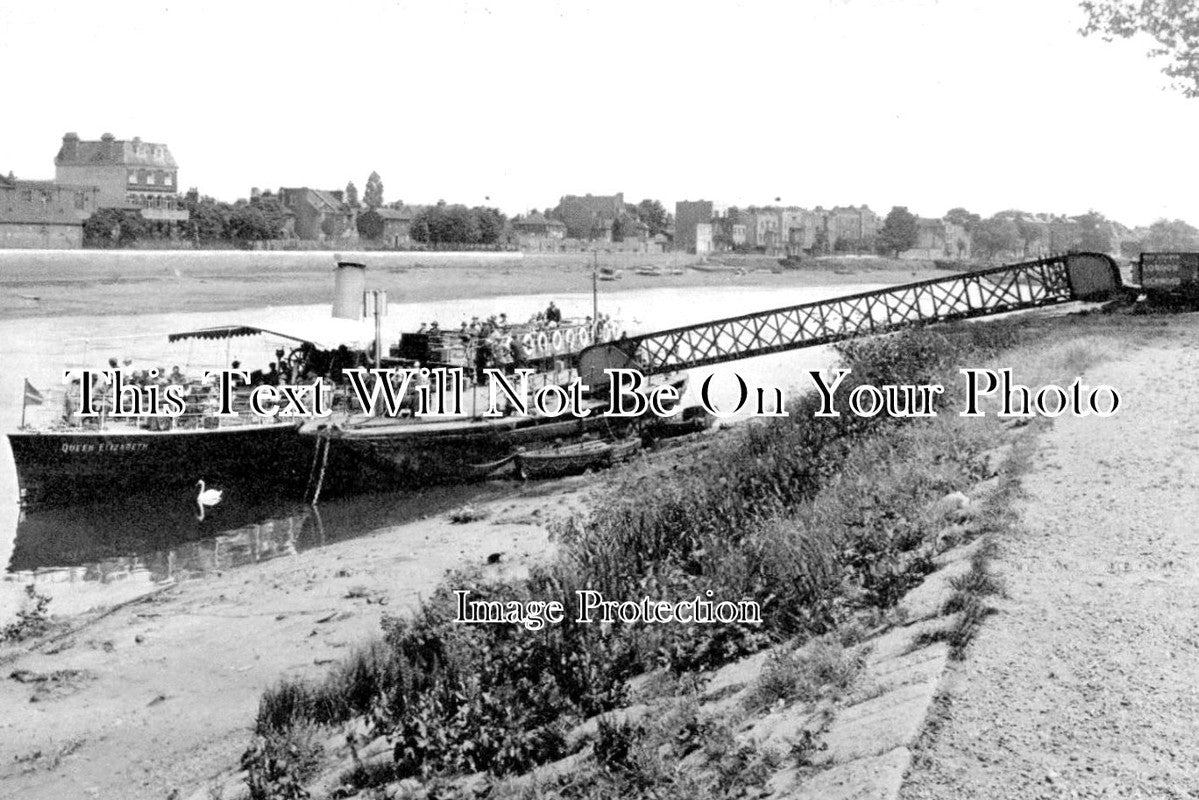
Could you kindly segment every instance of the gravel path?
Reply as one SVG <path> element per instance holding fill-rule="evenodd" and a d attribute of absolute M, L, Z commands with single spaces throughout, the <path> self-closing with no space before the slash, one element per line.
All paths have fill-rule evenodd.
<path fill-rule="evenodd" d="M 1005 579 L 1009 597 L 998 602 L 1001 613 L 988 619 L 964 661 L 949 674 L 941 719 L 932 726 L 900 796 L 905 800 L 991 798 L 1199 798 L 1199 335 L 1199 320 L 1178 320 L 1179 335 L 1089 371 L 1087 384 L 1107 383 L 1120 389 L 1124 407 L 1111 419 L 1060 419 L 1042 436 L 1032 470 L 1023 481 L 1029 495 L 1021 507 L 1023 531 L 1006 543 L 994 567 Z"/>

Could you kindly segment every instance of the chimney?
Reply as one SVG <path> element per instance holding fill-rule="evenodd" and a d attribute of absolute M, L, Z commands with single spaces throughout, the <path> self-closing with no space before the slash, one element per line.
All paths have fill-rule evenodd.
<path fill-rule="evenodd" d="M 115 137 L 110 133 L 105 132 L 101 137 L 102 146 L 101 147 L 101 151 L 104 156 L 110 158 L 115 155 Z"/>
<path fill-rule="evenodd" d="M 333 317 L 356 320 L 362 319 L 366 266 L 360 263 L 339 261 L 336 269 L 333 308 Z"/>
<path fill-rule="evenodd" d="M 68 132 L 63 136 L 62 153 L 62 157 L 69 161 L 73 161 L 77 157 L 79 138 L 78 134 L 74 132 Z"/>
<path fill-rule="evenodd" d="M 251 187 L 250 197 L 252 203 L 259 200 L 261 196 L 260 188 L 256 187 Z"/>

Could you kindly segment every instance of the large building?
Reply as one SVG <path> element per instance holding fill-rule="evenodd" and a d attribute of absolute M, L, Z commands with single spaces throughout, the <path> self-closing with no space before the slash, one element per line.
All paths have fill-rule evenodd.
<path fill-rule="evenodd" d="M 82 140 L 73 132 L 64 135 L 60 149 L 55 159 L 56 182 L 64 185 L 93 186 L 98 189 L 97 197 L 99 208 L 138 210 L 145 220 L 175 222 L 188 220 L 188 212 L 180 206 L 178 191 L 177 165 L 166 144 L 143 142 L 137 136 L 130 140 L 118 140 L 108 132 L 97 141 Z"/>
<path fill-rule="evenodd" d="M 19 180 L 0 176 L 0 248 L 59 249 L 82 247 L 82 228 L 84 220 L 96 210 L 99 191 L 96 187 L 66 185 L 55 182 Z"/>
<path fill-rule="evenodd" d="M 707 249 L 711 249 L 711 242 L 713 234 L 711 225 L 714 217 L 714 204 L 710 201 L 701 200 L 697 201 L 677 201 L 675 211 L 675 248 L 689 253 L 701 252 L 696 246 L 700 244 L 699 225 L 708 225 L 707 240 L 708 244 Z"/>

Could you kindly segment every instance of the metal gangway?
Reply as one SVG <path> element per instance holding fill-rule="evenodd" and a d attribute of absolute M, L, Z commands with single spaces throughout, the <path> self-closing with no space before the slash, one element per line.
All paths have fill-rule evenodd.
<path fill-rule="evenodd" d="M 917 325 L 985 316 L 1076 301 L 1110 299 L 1125 293 L 1117 263 L 1106 254 L 1072 253 L 829 299 L 637 335 L 590 346 L 580 353 L 579 374 L 587 385 L 604 385 L 607 369 L 630 368 L 652 375 L 825 344 L 865 335 L 881 334 Z"/>

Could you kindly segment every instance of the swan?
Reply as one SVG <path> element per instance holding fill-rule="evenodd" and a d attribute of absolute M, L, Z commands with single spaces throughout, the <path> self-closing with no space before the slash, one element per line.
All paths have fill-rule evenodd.
<path fill-rule="evenodd" d="M 205 483 L 202 478 L 197 484 L 199 488 L 199 492 L 196 500 L 199 511 L 197 518 L 200 522 L 204 520 L 206 507 L 214 506 L 220 502 L 223 494 L 223 490 L 213 489 L 206 489 Z"/>

